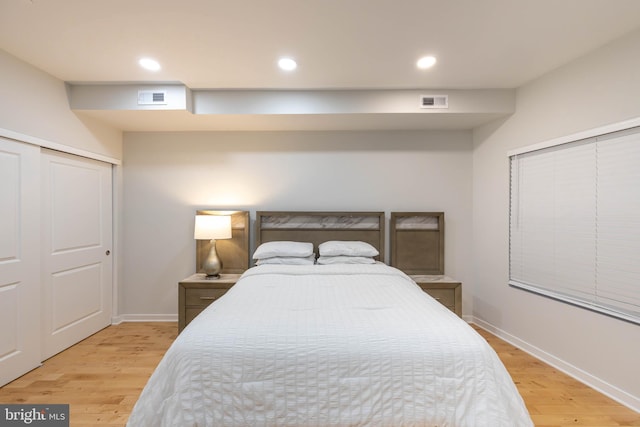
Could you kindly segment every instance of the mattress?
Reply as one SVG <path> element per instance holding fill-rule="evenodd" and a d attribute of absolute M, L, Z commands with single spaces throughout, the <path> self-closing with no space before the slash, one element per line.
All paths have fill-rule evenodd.
<path fill-rule="evenodd" d="M 314 265 L 310 266 L 264 265 L 249 269 L 225 295 L 207 308 L 182 331 L 159 364 L 141 394 L 128 421 L 129 427 L 252 426 L 506 426 L 513 427 L 533 425 L 521 397 L 506 370 L 491 347 L 467 324 L 423 291 L 407 276 L 397 269 L 378 263 L 373 265 Z"/>

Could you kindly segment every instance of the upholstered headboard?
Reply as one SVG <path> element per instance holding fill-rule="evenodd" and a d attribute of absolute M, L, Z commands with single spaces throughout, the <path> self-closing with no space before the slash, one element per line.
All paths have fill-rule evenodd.
<path fill-rule="evenodd" d="M 383 212 L 333 212 L 257 211 L 256 216 L 256 247 L 262 243 L 272 241 L 297 241 L 313 243 L 317 255 L 318 245 L 326 241 L 335 240 L 364 241 L 374 246 L 380 253 L 378 259 L 384 261 L 385 216 Z"/>
<path fill-rule="evenodd" d="M 195 214 L 202 215 L 231 215 L 232 238 L 216 240 L 216 250 L 223 264 L 222 273 L 242 273 L 249 268 L 249 211 L 244 211 L 199 210 Z M 196 240 L 196 272 L 202 273 L 202 265 L 208 254 L 210 249 L 211 243 L 206 240 Z"/>

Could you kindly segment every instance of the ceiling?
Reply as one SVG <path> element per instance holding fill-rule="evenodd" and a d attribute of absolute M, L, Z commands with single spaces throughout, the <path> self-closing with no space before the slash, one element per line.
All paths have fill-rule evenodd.
<path fill-rule="evenodd" d="M 640 27 L 640 1 L 635 0 L 235 0 L 0 0 L 0 48 L 64 81 L 78 83 L 149 82 L 179 82 L 192 89 L 319 89 L 460 89 L 515 88 Z M 93 112 L 93 115 L 125 130 L 154 130 L 145 117 L 136 129 L 136 118 L 120 114 Z M 206 129 L 224 128 L 223 119 L 203 116 L 197 124 L 191 116 L 183 125 Z M 162 69 L 156 73 L 143 70 L 136 63 L 142 56 L 151 56 L 161 63 Z M 296 58 L 299 68 L 293 72 L 284 72 L 275 65 L 281 55 Z M 435 55 L 439 61 L 431 70 L 418 70 L 415 61 L 423 55 Z M 413 118 L 395 127 L 433 128 L 433 118 L 421 125 Z M 318 128 L 332 128 L 330 117 L 319 117 Z M 381 122 L 373 116 L 369 126 L 361 119 L 357 127 L 364 128 Z M 247 117 L 248 121 L 265 121 L 264 117 Z M 346 120 L 336 113 L 336 126 Z M 287 129 L 287 123 L 271 126 Z M 238 123 L 226 127 L 244 127 Z"/>

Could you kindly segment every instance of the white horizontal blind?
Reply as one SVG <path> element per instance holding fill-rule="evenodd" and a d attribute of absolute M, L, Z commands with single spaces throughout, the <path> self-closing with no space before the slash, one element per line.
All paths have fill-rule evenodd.
<path fill-rule="evenodd" d="M 519 287 L 632 321 L 640 324 L 640 127 L 628 130 L 512 156 L 511 160 L 510 211 L 510 284 Z"/>

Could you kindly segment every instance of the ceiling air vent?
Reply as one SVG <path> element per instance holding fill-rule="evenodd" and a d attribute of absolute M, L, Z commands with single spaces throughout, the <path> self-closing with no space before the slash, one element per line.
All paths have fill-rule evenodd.
<path fill-rule="evenodd" d="M 420 108 L 429 109 L 435 109 L 440 108 L 444 109 L 448 108 L 448 95 L 420 95 Z"/>
<path fill-rule="evenodd" d="M 138 90 L 138 105 L 163 105 L 167 104 L 166 97 L 166 91 Z"/>

